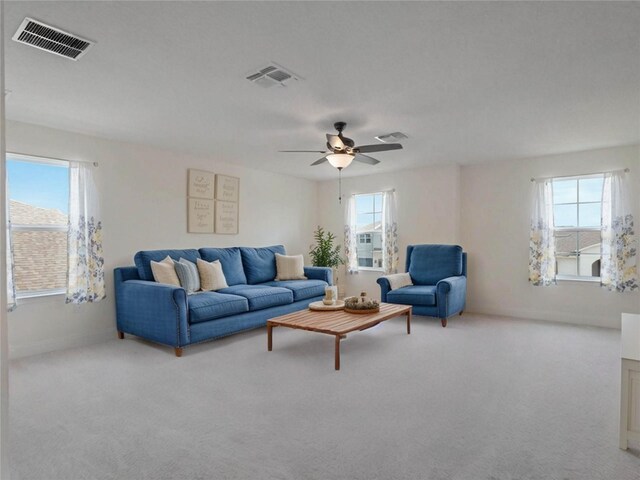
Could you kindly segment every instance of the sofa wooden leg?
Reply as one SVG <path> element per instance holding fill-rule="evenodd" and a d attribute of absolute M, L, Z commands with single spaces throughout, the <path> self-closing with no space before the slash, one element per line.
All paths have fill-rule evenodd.
<path fill-rule="evenodd" d="M 459 316 L 462 316 L 463 312 L 463 310 L 462 310 L 459 312 Z"/>
<path fill-rule="evenodd" d="M 175 347 L 175 356 L 177 357 L 181 357 L 183 352 L 183 348 L 181 347 Z"/>
<path fill-rule="evenodd" d="M 444 318 L 442 320 L 441 318 L 441 323 L 443 328 L 447 326 L 447 320 L 448 319 Z"/>
<path fill-rule="evenodd" d="M 118 334 L 118 338 L 120 339 L 124 339 L 125 337 L 125 336 L 124 332 L 120 331 L 118 331 L 117 334 Z"/>

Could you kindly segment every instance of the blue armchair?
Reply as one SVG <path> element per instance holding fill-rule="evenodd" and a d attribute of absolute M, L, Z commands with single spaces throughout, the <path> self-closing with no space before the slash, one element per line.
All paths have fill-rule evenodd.
<path fill-rule="evenodd" d="M 444 328 L 447 324 L 447 318 L 457 313 L 461 315 L 465 306 L 466 296 L 466 284 L 467 256 L 460 246 L 450 245 L 425 244 L 407 246 L 406 270 L 410 275 L 413 285 L 391 290 L 389 280 L 385 277 L 381 277 L 377 281 L 381 289 L 381 301 L 394 304 L 413 305 L 412 314 L 439 317 Z"/>

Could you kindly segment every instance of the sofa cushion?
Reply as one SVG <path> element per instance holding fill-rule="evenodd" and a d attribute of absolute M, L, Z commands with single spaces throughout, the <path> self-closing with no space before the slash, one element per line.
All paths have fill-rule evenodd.
<path fill-rule="evenodd" d="M 168 256 L 160 262 L 151 261 L 150 264 L 154 280 L 158 283 L 166 284 L 180 287 L 181 285 L 174 266 L 174 261 Z"/>
<path fill-rule="evenodd" d="M 188 301 L 189 317 L 190 323 L 198 323 L 249 311 L 248 301 L 245 297 L 215 292 L 200 292 L 192 295 L 188 297 Z"/>
<path fill-rule="evenodd" d="M 151 261 L 160 262 L 168 256 L 175 261 L 179 261 L 180 257 L 195 263 L 200 256 L 198 250 L 192 249 L 188 249 L 186 250 L 150 250 L 140 251 L 135 254 L 134 259 L 135 264 L 138 269 L 138 274 L 141 280 L 154 281 L 154 279 L 150 264 Z"/>
<path fill-rule="evenodd" d="M 210 262 L 217 260 L 219 260 L 222 265 L 223 272 L 228 285 L 230 286 L 247 283 L 247 279 L 244 272 L 240 248 L 236 247 L 230 248 L 202 248 L 198 250 L 203 260 Z"/>
<path fill-rule="evenodd" d="M 275 280 L 279 281 L 292 280 L 306 280 L 307 278 L 304 274 L 304 262 L 303 255 L 282 255 L 279 253 L 275 253 L 277 275 L 276 275 Z"/>
<path fill-rule="evenodd" d="M 329 285 L 327 282 L 320 280 L 293 280 L 289 281 L 276 281 L 268 282 L 262 285 L 286 288 L 293 292 L 293 300 L 297 301 L 324 295 L 325 293 L 325 287 Z"/>
<path fill-rule="evenodd" d="M 178 262 L 174 262 L 175 271 L 179 279 L 181 285 L 187 292 L 189 294 L 200 290 L 200 281 L 198 269 L 195 264 L 182 258 Z"/>
<path fill-rule="evenodd" d="M 222 268 L 220 261 L 216 260 L 212 262 L 208 262 L 199 258 L 197 261 L 197 267 L 199 274 L 202 291 L 216 291 L 228 287 Z"/>
<path fill-rule="evenodd" d="M 410 247 L 410 261 L 408 270 L 415 285 L 435 285 L 438 281 L 451 276 L 457 276 L 462 274 L 462 247 L 455 245 L 418 245 Z"/>
<path fill-rule="evenodd" d="M 293 292 L 288 289 L 264 285 L 238 285 L 219 290 L 219 293 L 223 293 L 242 296 L 247 299 L 250 311 L 260 310 L 265 308 L 293 303 Z"/>
<path fill-rule="evenodd" d="M 414 285 L 412 286 L 407 286 L 391 291 L 387 293 L 387 303 L 409 305 L 415 305 L 432 306 L 436 305 L 436 286 L 420 285 Z"/>
<path fill-rule="evenodd" d="M 279 245 L 267 247 L 257 248 L 240 247 L 241 256 L 245 274 L 247 279 L 247 283 L 253 285 L 273 281 L 277 275 L 276 266 L 275 253 L 285 254 L 284 246 Z"/>

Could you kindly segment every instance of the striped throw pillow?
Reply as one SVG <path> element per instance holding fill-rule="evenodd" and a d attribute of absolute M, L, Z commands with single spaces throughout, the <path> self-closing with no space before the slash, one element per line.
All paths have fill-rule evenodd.
<path fill-rule="evenodd" d="M 196 292 L 200 290 L 200 280 L 197 265 L 181 257 L 178 262 L 174 262 L 175 270 L 181 286 L 186 290 L 188 294 Z"/>

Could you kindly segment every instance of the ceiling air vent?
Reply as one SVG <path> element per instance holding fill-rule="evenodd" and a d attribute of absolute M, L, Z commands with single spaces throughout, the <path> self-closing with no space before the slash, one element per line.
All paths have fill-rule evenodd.
<path fill-rule="evenodd" d="M 12 38 L 14 41 L 28 45 L 67 58 L 74 60 L 78 60 L 95 42 L 80 38 L 78 36 L 47 25 L 27 17 L 22 23 Z"/>
<path fill-rule="evenodd" d="M 269 88 L 273 86 L 279 86 L 283 87 L 292 80 L 300 80 L 302 78 L 277 64 L 272 62 L 272 63 L 265 67 L 260 69 L 256 72 L 252 73 L 246 77 L 246 79 L 264 88 Z"/>
<path fill-rule="evenodd" d="M 401 132 L 394 132 L 392 133 L 378 136 L 374 137 L 376 139 L 381 142 L 386 143 L 393 143 L 400 142 L 403 140 L 408 138 L 409 137 L 405 134 Z"/>

